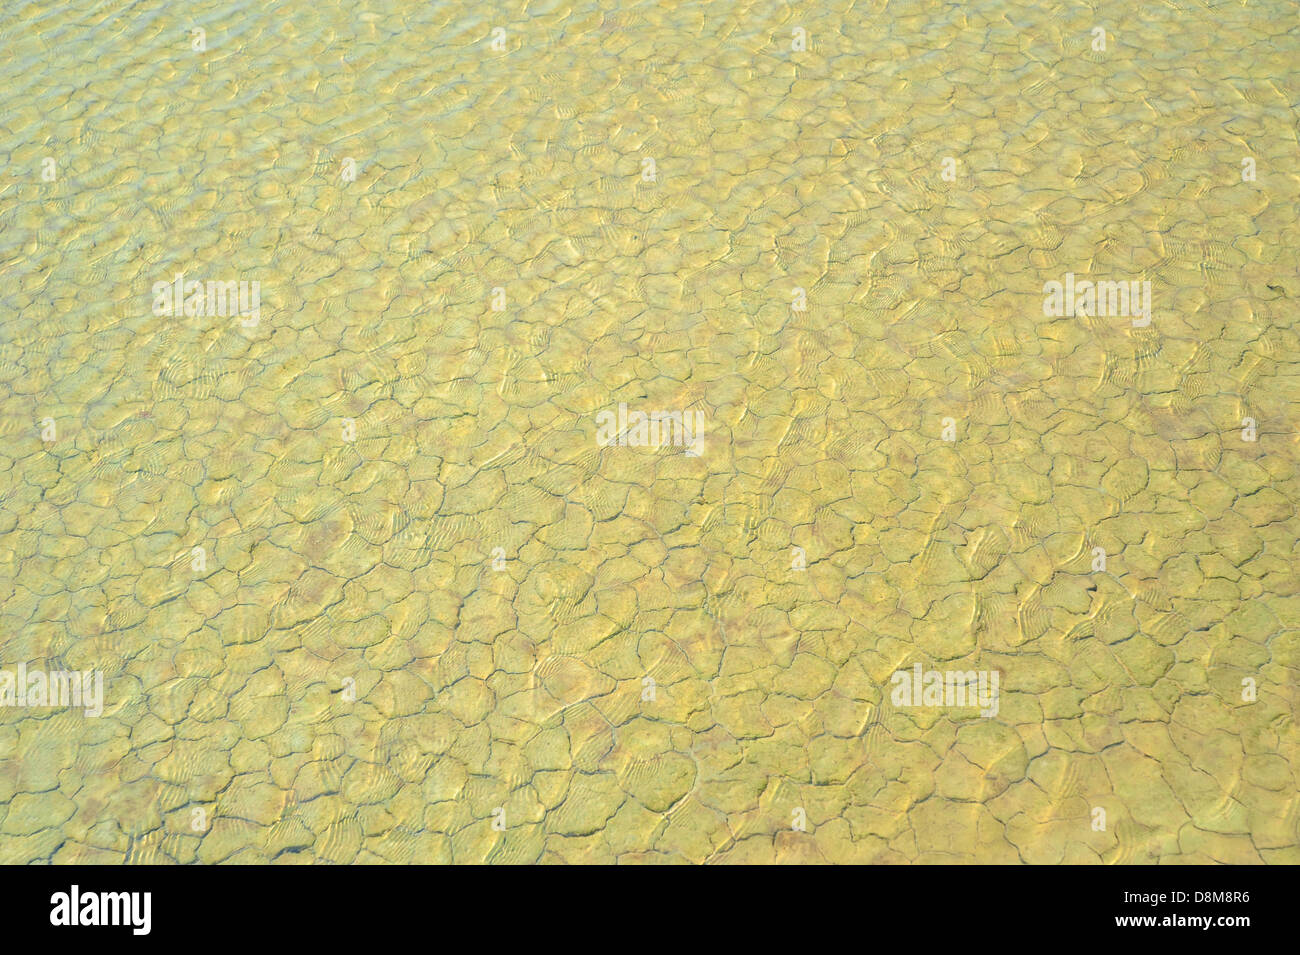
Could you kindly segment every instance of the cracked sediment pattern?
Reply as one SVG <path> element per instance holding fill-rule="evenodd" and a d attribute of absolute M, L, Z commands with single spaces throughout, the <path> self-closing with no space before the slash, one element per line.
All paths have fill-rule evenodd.
<path fill-rule="evenodd" d="M 14 3 L 0 22 L 0 666 L 102 671 L 104 715 L 69 708 L 0 708 L 0 862 L 1298 862 L 1297 337 L 1297 28 L 1292 4 L 1002 2 L 819 4 L 403 4 Z M 999 674 L 999 712 L 893 704 L 890 677 L 915 666 Z M 1067 276 L 1152 283 L 1152 323 L 1112 315 L 1044 316 L 1043 284 Z M 261 320 L 154 315 L 153 284 L 186 278 L 260 282 Z M 701 448 L 598 446 L 595 415 L 618 407 L 705 412 Z"/>

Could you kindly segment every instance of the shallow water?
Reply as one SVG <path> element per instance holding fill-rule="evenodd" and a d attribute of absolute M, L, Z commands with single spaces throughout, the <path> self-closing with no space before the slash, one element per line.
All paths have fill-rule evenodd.
<path fill-rule="evenodd" d="M 11 3 L 0 19 L 0 668 L 100 673 L 103 715 L 76 706 L 0 707 L 0 862 L 1300 862 L 1297 502 L 1297 22 L 1293 3 L 971 2 L 587 4 L 402 4 Z M 998 677 L 997 709 L 899 701 L 893 677 L 915 667 Z M 259 283 L 259 314 L 158 314 L 158 293 L 176 278 Z M 1044 284 L 1076 280 L 1150 283 L 1150 321 L 1094 303 L 1049 315 Z M 705 422 L 688 440 L 604 442 L 597 416 L 620 407 Z"/>

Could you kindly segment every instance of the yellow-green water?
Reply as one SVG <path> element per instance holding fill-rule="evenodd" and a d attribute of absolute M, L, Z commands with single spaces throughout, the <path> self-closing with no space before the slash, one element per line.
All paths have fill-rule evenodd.
<path fill-rule="evenodd" d="M 1290 2 L 654 3 L 83 3 L 9 3 L 0 24 L 0 667 L 102 672 L 103 716 L 72 707 L 0 708 L 0 862 L 1298 862 L 1297 368 L 1297 9 Z M 1000 711 L 893 704 L 890 677 L 915 666 L 999 674 Z M 1045 316 L 1043 286 L 1067 275 L 1152 284 L 1150 325 L 1114 315 Z M 619 406 L 705 413 L 698 449 L 598 445 L 597 414 Z M 261 318 L 154 315 L 154 287 L 175 277 L 260 282 Z"/>

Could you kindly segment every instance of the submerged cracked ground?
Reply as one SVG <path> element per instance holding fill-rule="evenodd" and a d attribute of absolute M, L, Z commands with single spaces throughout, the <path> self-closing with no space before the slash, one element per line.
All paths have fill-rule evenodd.
<path fill-rule="evenodd" d="M 0 668 L 102 676 L 102 714 L 7 683 L 0 716 L 0 861 L 23 862 L 1300 862 L 1297 571 L 1297 19 L 1293 3 L 1110 2 L 624 3 L 163 3 L 9 3 L 0 18 Z M 1051 305 L 1047 287 L 1070 282 L 1150 282 L 1150 323 L 1113 294 Z"/>

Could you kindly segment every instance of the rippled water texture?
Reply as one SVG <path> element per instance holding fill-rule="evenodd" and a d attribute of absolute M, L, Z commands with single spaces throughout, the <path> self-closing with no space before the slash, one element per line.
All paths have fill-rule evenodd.
<path fill-rule="evenodd" d="M 1297 555 L 1298 19 L 1293 2 L 648 3 L 139 3 L 8 3 L 0 30 L 0 668 L 101 673 L 103 715 L 77 705 L 0 707 L 0 860 L 7 862 L 1300 862 Z M 997 712 L 899 699 L 893 676 L 917 667 L 998 678 Z M 1066 279 L 1150 283 L 1151 322 L 1091 305 L 1052 314 L 1043 287 Z M 620 408 L 704 416 L 698 442 L 601 442 L 597 415 Z M 157 301 L 175 280 L 258 282 L 259 312 L 171 314 Z"/>

